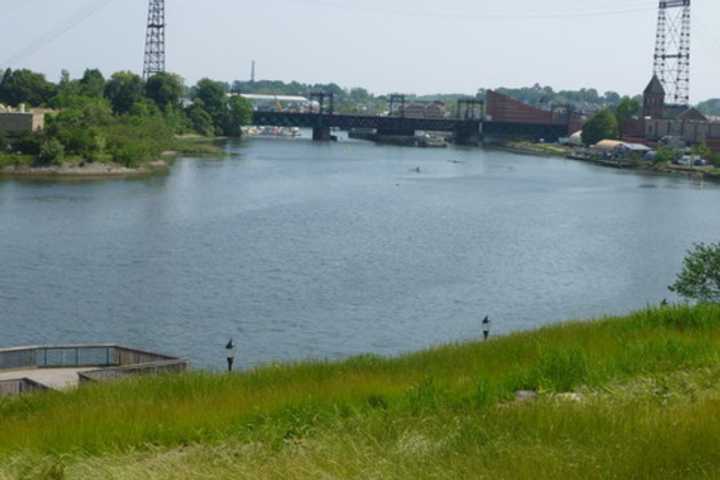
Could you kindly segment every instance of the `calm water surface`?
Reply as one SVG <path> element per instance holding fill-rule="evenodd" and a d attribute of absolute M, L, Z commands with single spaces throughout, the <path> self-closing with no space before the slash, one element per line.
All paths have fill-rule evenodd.
<path fill-rule="evenodd" d="M 233 335 L 239 345 L 239 360 L 245 367 L 278 360 L 343 357 L 366 352 L 393 354 L 481 335 L 480 318 L 489 313 L 497 333 L 533 328 L 549 322 L 627 312 L 664 299 L 686 249 L 695 241 L 714 241 L 720 237 L 720 188 L 706 184 L 702 188 L 685 179 L 647 176 L 558 159 L 536 158 L 475 149 L 419 150 L 350 142 L 321 146 L 306 140 L 256 140 L 226 146 L 233 156 L 223 159 L 181 159 L 168 176 L 133 181 L 69 182 L 0 181 L 0 346 L 77 342 L 116 342 L 190 357 L 199 367 L 222 368 L 225 342 Z"/>

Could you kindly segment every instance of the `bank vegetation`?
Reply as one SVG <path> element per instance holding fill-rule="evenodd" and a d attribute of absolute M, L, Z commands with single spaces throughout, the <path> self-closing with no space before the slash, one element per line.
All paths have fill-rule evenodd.
<path fill-rule="evenodd" d="M 147 172 L 163 166 L 163 153 L 218 153 L 222 150 L 212 144 L 217 136 L 241 136 L 241 127 L 250 123 L 252 113 L 250 104 L 240 96 L 228 96 L 223 83 L 204 79 L 190 89 L 179 76 L 168 73 L 157 74 L 146 81 L 132 72 L 117 72 L 107 79 L 97 70 L 87 70 L 81 79 L 72 80 L 66 72 L 58 84 L 47 81 L 43 75 L 26 70 L 7 70 L 0 82 L 0 103 L 16 107 L 21 105 L 45 109 L 45 128 L 41 131 L 0 135 L 0 174 L 28 174 L 48 172 L 76 172 L 84 170 L 90 172 Z"/>
<path fill-rule="evenodd" d="M 114 384 L 85 387 L 75 392 L 36 395 L 0 402 L 0 479 L 115 478 L 119 479 L 230 478 L 264 479 L 371 478 L 394 479 L 417 478 L 451 479 L 464 478 L 713 478 L 720 469 L 720 454 L 715 443 L 720 436 L 720 305 L 666 306 L 642 310 L 627 317 L 568 323 L 482 342 L 454 344 L 396 358 L 362 356 L 343 361 L 272 365 L 233 375 L 198 372 L 183 375 L 137 379 Z M 519 402 L 517 391 L 529 391 L 528 400 Z"/>

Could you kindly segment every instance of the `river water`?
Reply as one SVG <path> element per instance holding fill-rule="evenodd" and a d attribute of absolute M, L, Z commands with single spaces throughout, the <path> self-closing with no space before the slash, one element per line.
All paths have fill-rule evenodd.
<path fill-rule="evenodd" d="M 307 140 L 256 139 L 228 144 L 229 158 L 179 159 L 168 176 L 144 179 L 85 182 L 0 181 L 0 346 L 94 342 L 111 342 L 189 357 L 197 367 L 222 368 L 227 338 L 234 337 L 239 348 L 238 361 L 244 368 L 275 361 L 312 358 L 333 359 L 369 352 L 388 355 L 481 336 L 481 318 L 490 314 L 495 334 L 534 328 L 550 322 L 628 312 L 672 296 L 667 292 L 687 248 L 695 241 L 716 241 L 720 236 L 720 189 L 712 184 L 700 186 L 687 179 L 642 175 L 556 158 L 541 158 L 477 149 L 419 150 L 348 141 L 320 146 Z"/>

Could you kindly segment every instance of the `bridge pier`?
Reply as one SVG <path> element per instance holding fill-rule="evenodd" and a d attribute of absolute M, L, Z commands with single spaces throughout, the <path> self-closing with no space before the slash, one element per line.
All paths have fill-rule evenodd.
<path fill-rule="evenodd" d="M 323 142 L 327 142 L 332 140 L 331 130 L 330 127 L 313 127 L 313 141 Z"/>
<path fill-rule="evenodd" d="M 382 128 L 377 130 L 377 135 L 383 137 L 381 136 L 388 137 L 414 137 L 416 133 L 414 129 L 392 129 Z"/>
<path fill-rule="evenodd" d="M 482 135 L 478 129 L 472 129 L 468 130 L 462 129 L 464 130 L 456 130 L 454 133 L 454 142 L 456 145 L 469 146 L 479 146 L 482 141 Z"/>

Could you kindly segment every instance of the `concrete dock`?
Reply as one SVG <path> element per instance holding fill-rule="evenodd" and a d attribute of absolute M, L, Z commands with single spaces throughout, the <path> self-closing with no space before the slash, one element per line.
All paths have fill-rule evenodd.
<path fill-rule="evenodd" d="M 79 387 L 83 383 L 112 381 L 131 376 L 182 372 L 189 368 L 189 360 L 125 347 L 113 344 L 93 344 L 89 345 L 35 346 L 0 349 L 0 397 L 18 395 L 45 390 L 67 390 Z"/>
<path fill-rule="evenodd" d="M 79 374 L 85 372 L 93 370 L 97 370 L 97 368 L 56 368 L 51 369 L 34 369 L 22 370 L 0 371 L 0 382 L 18 379 L 27 379 L 53 390 L 66 390 L 75 388 L 79 386 Z"/>

